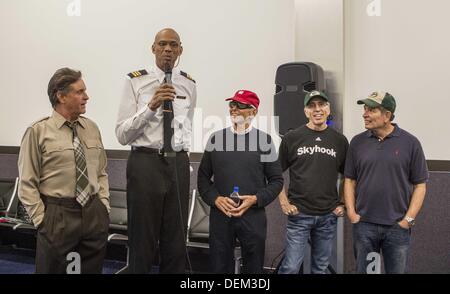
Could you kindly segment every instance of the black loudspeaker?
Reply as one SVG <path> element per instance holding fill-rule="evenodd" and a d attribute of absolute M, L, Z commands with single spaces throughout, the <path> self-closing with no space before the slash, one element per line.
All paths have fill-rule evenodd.
<path fill-rule="evenodd" d="M 282 136 L 286 134 L 290 130 L 296 128 L 307 123 L 307 119 L 304 113 L 304 98 L 307 93 L 314 90 L 325 91 L 325 85 L 323 69 L 319 65 L 308 62 L 293 62 L 280 65 L 277 70 L 275 80 L 276 88 L 276 92 L 274 96 L 274 115 L 279 118 L 279 124 L 276 125 L 278 133 Z"/>

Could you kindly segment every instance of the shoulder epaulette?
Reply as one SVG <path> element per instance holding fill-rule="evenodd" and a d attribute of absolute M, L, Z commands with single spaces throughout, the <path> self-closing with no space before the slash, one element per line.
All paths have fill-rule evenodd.
<path fill-rule="evenodd" d="M 180 71 L 180 74 L 190 80 L 195 83 L 195 80 L 188 74 L 186 72 Z"/>
<path fill-rule="evenodd" d="M 132 79 L 132 78 L 139 77 L 145 75 L 149 74 L 148 73 L 144 68 L 143 70 L 135 71 L 128 74 L 127 76 Z"/>
<path fill-rule="evenodd" d="M 32 126 L 36 125 L 38 123 L 46 120 L 50 118 L 50 116 L 45 116 L 47 117 L 44 117 L 38 120 L 33 122 L 31 125 Z"/>

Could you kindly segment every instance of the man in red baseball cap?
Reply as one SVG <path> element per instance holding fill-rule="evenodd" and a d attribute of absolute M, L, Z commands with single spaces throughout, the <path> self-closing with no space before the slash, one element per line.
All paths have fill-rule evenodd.
<path fill-rule="evenodd" d="M 280 165 L 277 159 L 277 152 L 270 136 L 251 125 L 251 120 L 256 116 L 259 103 L 259 98 L 255 93 L 247 90 L 238 90 L 234 96 L 228 99 L 232 126 L 215 132 L 209 139 L 199 167 L 197 185 L 202 199 L 211 207 L 209 222 L 209 233 L 211 269 L 213 273 L 234 273 L 234 264 L 233 253 L 237 238 L 241 243 L 243 260 L 243 273 L 252 274 L 263 273 L 267 221 L 264 207 L 270 203 L 277 197 L 283 186 L 283 179 Z M 235 203 L 229 195 L 236 190 L 239 194 L 238 199 Z"/>
<path fill-rule="evenodd" d="M 226 99 L 226 101 L 230 101 L 229 106 L 230 115 L 233 126 L 235 131 L 240 134 L 244 133 L 249 130 L 252 120 L 257 114 L 260 101 L 256 93 L 246 90 L 238 90 L 233 97 Z"/>
<path fill-rule="evenodd" d="M 239 102 L 243 104 L 249 105 L 256 109 L 258 108 L 260 102 L 258 96 L 254 92 L 246 90 L 238 90 L 233 97 L 226 99 L 226 101 L 234 101 Z"/>

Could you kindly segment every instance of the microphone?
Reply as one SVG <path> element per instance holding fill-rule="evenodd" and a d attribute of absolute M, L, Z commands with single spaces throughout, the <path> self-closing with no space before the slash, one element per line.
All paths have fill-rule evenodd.
<path fill-rule="evenodd" d="M 168 61 L 167 63 L 164 64 L 165 80 L 166 83 L 170 85 L 172 84 L 172 70 L 171 66 Z M 173 112 L 172 106 L 172 102 L 167 100 L 165 100 L 163 104 L 163 112 Z"/>
<path fill-rule="evenodd" d="M 165 63 L 164 69 L 165 75 L 165 79 L 167 84 L 172 84 L 172 70 L 171 66 L 168 61 L 167 63 Z"/>

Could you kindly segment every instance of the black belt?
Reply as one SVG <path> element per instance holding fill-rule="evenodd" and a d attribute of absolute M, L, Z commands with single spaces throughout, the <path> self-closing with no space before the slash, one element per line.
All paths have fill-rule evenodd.
<path fill-rule="evenodd" d="M 141 152 L 145 153 L 156 154 L 167 157 L 172 157 L 176 156 L 176 153 L 185 153 L 188 151 L 183 150 L 176 152 L 175 151 L 169 152 L 164 152 L 164 150 L 162 149 L 151 148 L 139 146 L 132 146 L 131 149 L 134 152 Z"/>
<path fill-rule="evenodd" d="M 64 198 L 48 196 L 41 194 L 41 198 L 45 205 L 51 204 L 56 205 L 73 208 L 81 208 L 81 206 L 77 200 L 73 197 L 64 197 Z M 85 207 L 87 207 L 92 201 L 95 197 L 98 197 L 98 194 L 94 194 L 89 197 L 88 200 L 84 206 Z"/>

